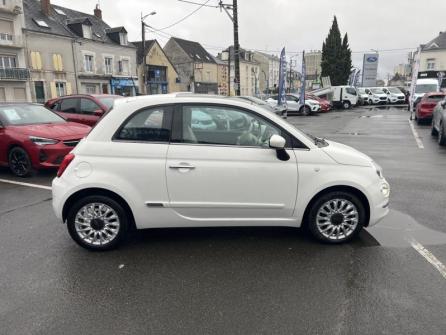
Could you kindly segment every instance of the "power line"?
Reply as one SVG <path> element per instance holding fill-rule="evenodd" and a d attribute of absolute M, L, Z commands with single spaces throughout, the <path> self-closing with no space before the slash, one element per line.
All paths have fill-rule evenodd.
<path fill-rule="evenodd" d="M 196 9 L 190 13 L 179 20 L 163 28 L 157 29 L 155 30 L 160 31 L 165 30 L 170 28 L 182 22 L 197 12 L 202 8 L 207 5 L 208 2 L 210 2 L 210 0 L 208 0 L 202 4 Z M 187 2 L 186 0 L 185 2 Z"/>

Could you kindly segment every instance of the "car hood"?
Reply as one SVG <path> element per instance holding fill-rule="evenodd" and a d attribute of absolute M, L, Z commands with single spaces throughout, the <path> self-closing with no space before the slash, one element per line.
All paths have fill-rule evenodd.
<path fill-rule="evenodd" d="M 305 102 L 309 102 L 307 103 L 312 104 L 316 105 L 321 104 L 317 101 L 312 99 L 305 99 Z"/>
<path fill-rule="evenodd" d="M 378 93 L 373 93 L 373 95 L 381 98 L 382 97 L 387 97 L 387 95 L 386 94 Z"/>
<path fill-rule="evenodd" d="M 353 148 L 343 144 L 331 141 L 326 141 L 329 145 L 321 149 L 330 157 L 339 164 L 346 165 L 362 166 L 367 167 L 371 167 L 373 161 L 370 157 L 359 151 Z"/>
<path fill-rule="evenodd" d="M 43 124 L 28 125 L 18 126 L 9 126 L 9 128 L 13 130 L 28 136 L 34 136 L 54 139 L 59 140 L 77 139 L 82 138 L 88 134 L 91 129 L 91 127 L 82 124 L 71 122 L 63 122 L 65 123 Z"/>

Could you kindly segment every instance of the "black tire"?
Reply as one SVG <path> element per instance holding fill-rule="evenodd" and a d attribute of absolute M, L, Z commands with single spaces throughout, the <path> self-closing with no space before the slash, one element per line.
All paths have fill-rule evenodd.
<path fill-rule="evenodd" d="M 431 136 L 435 137 L 438 136 L 438 132 L 435 128 L 434 126 L 434 122 L 432 120 L 431 129 Z"/>
<path fill-rule="evenodd" d="M 444 124 L 440 124 L 440 130 L 438 134 L 438 144 L 441 146 L 446 146 L 446 132 Z"/>
<path fill-rule="evenodd" d="M 351 108 L 351 103 L 348 101 L 344 101 L 342 107 L 343 105 L 343 109 L 347 110 Z"/>
<path fill-rule="evenodd" d="M 300 113 L 304 116 L 309 116 L 311 112 L 310 108 L 307 106 L 303 106 L 302 108 L 301 106 Z"/>
<path fill-rule="evenodd" d="M 10 169 L 13 174 L 19 177 L 23 178 L 31 176 L 33 173 L 32 163 L 28 154 L 23 148 L 19 147 L 14 147 L 9 151 L 8 158 L 8 164 Z"/>
<path fill-rule="evenodd" d="M 335 191 L 323 195 L 316 200 L 312 205 L 309 212 L 306 224 L 309 231 L 313 237 L 322 242 L 332 244 L 338 244 L 350 241 L 357 236 L 365 224 L 366 214 L 364 206 L 357 196 L 351 193 L 340 191 Z M 350 232 L 343 237 L 338 239 L 332 239 L 322 234 L 318 227 L 317 216 L 318 213 L 321 208 L 325 207 L 323 204 L 336 199 L 346 200 L 351 203 L 356 211 L 358 220 L 356 227 Z"/>
<path fill-rule="evenodd" d="M 81 199 L 74 203 L 74 204 L 70 209 L 67 218 L 67 226 L 69 234 L 76 243 L 86 249 L 94 251 L 102 251 L 114 249 L 124 240 L 127 235 L 130 226 L 129 221 L 129 217 L 120 203 L 110 197 L 99 195 L 92 195 Z M 119 227 L 116 236 L 108 242 L 104 244 L 94 244 L 86 241 L 81 237 L 76 228 L 75 220 L 79 211 L 85 206 L 93 203 L 96 204 L 104 204 L 113 210 L 114 210 L 119 220 Z M 89 230 L 91 231 L 100 232 L 93 227 Z"/>

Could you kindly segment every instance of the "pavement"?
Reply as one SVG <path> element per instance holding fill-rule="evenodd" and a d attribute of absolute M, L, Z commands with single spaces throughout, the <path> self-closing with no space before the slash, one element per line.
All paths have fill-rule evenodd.
<path fill-rule="evenodd" d="M 47 189 L 9 183 L 5 181 L 49 186 L 55 173 L 47 171 L 27 180 L 13 178 L 5 168 L 0 171 L 0 334 L 353 334 L 445 334 L 446 318 L 446 198 L 446 148 L 440 148 L 430 136 L 430 127 L 408 123 L 409 114 L 405 109 L 386 108 L 360 108 L 349 111 L 336 111 L 311 117 L 290 117 L 289 121 L 307 132 L 352 146 L 368 154 L 381 165 L 392 188 L 390 215 L 377 226 L 363 231 L 357 240 L 349 244 L 334 246 L 317 243 L 298 229 L 282 228 L 161 229 L 138 232 L 118 250 L 101 253 L 88 252 L 71 241 L 64 225 L 55 218 L 51 206 L 51 192 Z"/>

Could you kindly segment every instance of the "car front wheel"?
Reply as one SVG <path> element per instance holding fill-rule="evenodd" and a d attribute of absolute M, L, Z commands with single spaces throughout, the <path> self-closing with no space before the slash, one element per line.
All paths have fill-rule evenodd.
<path fill-rule="evenodd" d="M 33 171 L 31 161 L 28 154 L 23 148 L 19 147 L 15 147 L 10 150 L 8 157 L 8 164 L 10 169 L 13 174 L 19 177 L 27 177 L 31 175 Z"/>
<path fill-rule="evenodd" d="M 125 237 L 129 228 L 128 218 L 122 206 L 115 200 L 106 196 L 88 196 L 81 199 L 74 204 L 69 211 L 67 219 L 67 227 L 70 235 L 75 242 L 86 249 L 100 251 L 114 249 Z"/>
<path fill-rule="evenodd" d="M 320 241 L 332 244 L 337 244 L 349 241 L 357 235 L 365 224 L 366 217 L 364 207 L 360 200 L 353 194 L 345 192 L 331 192 L 322 196 L 314 202 L 310 210 L 308 220 L 308 226 L 309 230 L 314 237 Z"/>
<path fill-rule="evenodd" d="M 446 136 L 445 125 L 441 123 L 438 136 L 438 142 L 440 146 L 446 146 Z"/>

